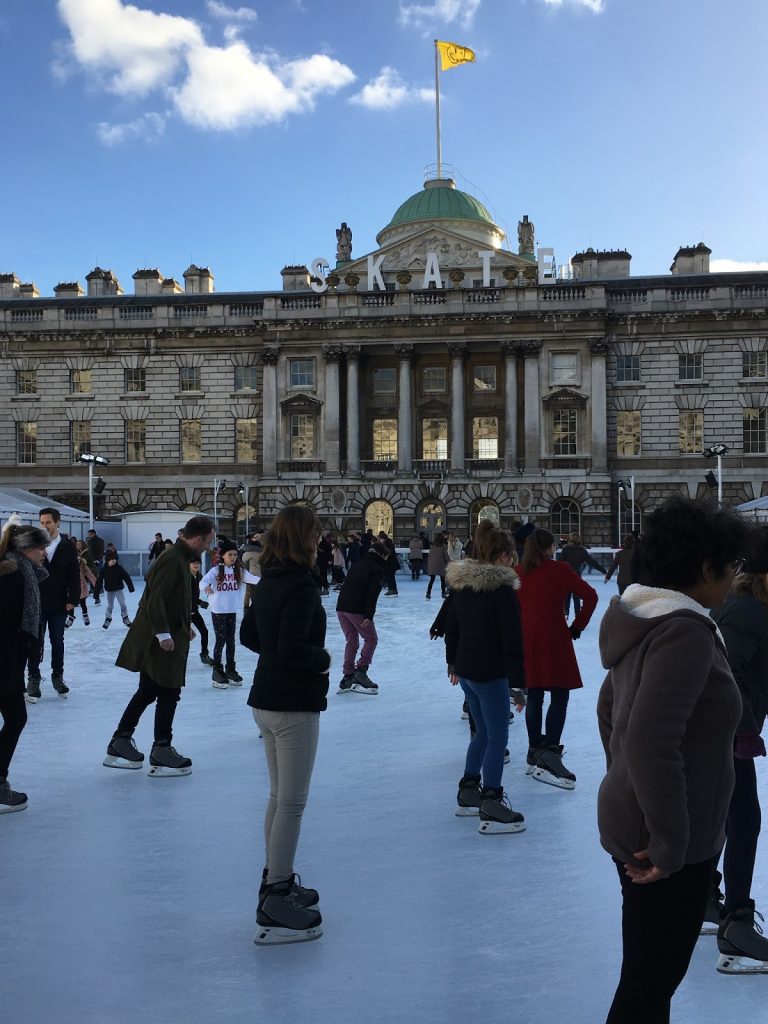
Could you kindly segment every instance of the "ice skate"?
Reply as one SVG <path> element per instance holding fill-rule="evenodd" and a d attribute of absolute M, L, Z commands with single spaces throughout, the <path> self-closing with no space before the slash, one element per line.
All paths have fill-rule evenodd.
<path fill-rule="evenodd" d="M 529 776 L 534 773 L 536 766 L 536 762 L 535 758 L 536 748 L 529 746 L 526 761 L 525 775 Z"/>
<path fill-rule="evenodd" d="M 225 677 L 229 685 L 234 686 L 242 686 L 243 678 L 237 671 L 234 665 L 227 668 L 225 672 Z"/>
<path fill-rule="evenodd" d="M 317 910 L 319 906 L 319 894 L 315 889 L 302 887 L 300 876 L 294 873 L 291 882 L 291 891 L 299 904 L 306 909 L 313 910 Z M 266 866 L 263 870 L 261 882 L 259 890 L 259 905 L 263 902 L 267 889 L 268 868 Z"/>
<path fill-rule="evenodd" d="M 338 685 L 337 694 L 346 694 L 352 692 L 352 683 L 354 680 L 354 672 L 349 674 L 344 674 Z"/>
<path fill-rule="evenodd" d="M 369 678 L 367 672 L 367 667 L 360 667 L 354 672 L 350 688 L 351 692 L 372 695 L 378 695 L 378 685 Z"/>
<path fill-rule="evenodd" d="M 228 688 L 228 684 L 223 665 L 214 663 L 212 675 L 212 686 L 215 688 L 226 689 Z"/>
<path fill-rule="evenodd" d="M 562 757 L 563 747 L 558 745 L 546 745 L 537 748 L 534 752 L 535 766 L 531 776 L 536 780 L 552 786 L 566 790 L 575 790 L 576 776 L 563 766 Z"/>
<path fill-rule="evenodd" d="M 144 761 L 144 754 L 139 752 L 132 737 L 124 734 L 114 736 L 108 746 L 106 757 L 103 762 L 103 766 L 120 769 L 140 770 Z"/>
<path fill-rule="evenodd" d="M 150 764 L 149 777 L 161 777 L 184 776 L 191 774 L 192 768 L 192 760 L 180 754 L 170 744 L 159 744 L 155 743 L 152 748 L 150 756 Z"/>
<path fill-rule="evenodd" d="M 719 872 L 715 872 L 715 878 L 708 899 L 703 923 L 700 931 L 700 935 L 716 935 L 724 917 L 722 912 L 724 899 L 724 895 L 718 886 L 722 880 L 722 876 Z"/>
<path fill-rule="evenodd" d="M 108 629 L 111 624 L 112 618 L 109 616 L 107 616 L 104 621 L 103 625 L 102 626 L 103 629 Z"/>
<path fill-rule="evenodd" d="M 16 812 L 26 809 L 28 805 L 26 794 L 12 790 L 5 777 L 0 777 L 0 814 Z"/>
<path fill-rule="evenodd" d="M 525 831 L 524 816 L 512 809 L 502 788 L 497 789 L 483 789 L 481 796 L 479 833 L 485 835 L 492 834 L 515 833 Z"/>
<path fill-rule="evenodd" d="M 127 614 L 122 616 L 122 621 L 126 627 L 130 627 L 132 623 L 132 621 L 128 615 Z"/>
<path fill-rule="evenodd" d="M 465 817 L 470 816 L 477 817 L 480 813 L 480 807 L 482 799 L 482 791 L 479 775 L 464 775 L 458 785 L 456 816 Z"/>
<path fill-rule="evenodd" d="M 763 935 L 760 925 L 756 923 L 755 917 L 764 918 L 760 914 L 755 912 L 753 902 L 751 905 L 729 913 L 722 922 L 718 931 L 717 945 L 720 954 L 717 965 L 717 971 L 726 974 L 768 974 L 768 939 Z"/>
<path fill-rule="evenodd" d="M 273 945 L 309 941 L 319 938 L 322 934 L 321 919 L 320 912 L 303 907 L 292 890 L 292 879 L 266 886 L 264 897 L 257 912 L 257 930 L 253 942 L 258 945 Z"/>
<path fill-rule="evenodd" d="M 200 659 L 203 665 L 214 667 L 215 663 L 211 657 L 209 656 L 207 651 L 200 653 Z"/>
<path fill-rule="evenodd" d="M 54 689 L 59 696 L 63 698 L 66 698 L 69 691 L 69 687 L 65 683 L 61 674 L 53 674 L 51 680 Z"/>
<path fill-rule="evenodd" d="M 29 675 L 26 689 L 25 698 L 27 702 L 33 704 L 37 702 L 41 697 L 40 685 L 41 681 L 40 675 Z"/>
<path fill-rule="evenodd" d="M 466 721 L 469 719 L 469 710 L 467 701 L 465 700 L 462 707 L 461 720 Z"/>
<path fill-rule="evenodd" d="M 509 748 L 505 748 L 504 755 L 504 763 L 505 765 L 509 764 L 511 759 L 510 754 Z"/>
<path fill-rule="evenodd" d="M 86 612 L 84 612 L 83 615 L 83 621 L 84 625 L 89 626 L 90 624 L 90 618 Z"/>

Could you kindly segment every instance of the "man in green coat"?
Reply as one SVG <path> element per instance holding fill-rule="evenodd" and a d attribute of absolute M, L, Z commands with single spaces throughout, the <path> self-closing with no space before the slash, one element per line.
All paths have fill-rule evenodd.
<path fill-rule="evenodd" d="M 145 756 L 138 751 L 132 737 L 143 712 L 155 701 L 154 743 L 150 755 L 150 776 L 189 775 L 192 761 L 178 753 L 171 744 L 173 719 L 185 680 L 185 673 L 190 641 L 195 635 L 191 627 L 191 584 L 190 561 L 209 548 L 214 536 L 214 522 L 206 516 L 195 516 L 186 523 L 174 545 L 154 560 L 146 576 L 146 586 L 135 617 L 116 660 L 118 666 L 139 674 L 139 686 L 126 708 L 109 745 L 103 765 L 116 768 L 141 769 Z"/>

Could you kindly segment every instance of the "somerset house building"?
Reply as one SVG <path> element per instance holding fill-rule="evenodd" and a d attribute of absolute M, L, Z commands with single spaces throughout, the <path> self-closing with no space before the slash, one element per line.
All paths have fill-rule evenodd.
<path fill-rule="evenodd" d="M 514 248 L 482 204 L 446 179 L 432 179 L 398 208 L 378 234 L 373 252 L 356 253 L 346 223 L 336 230 L 336 261 L 283 267 L 281 289 L 240 293 L 216 292 L 212 271 L 192 265 L 177 280 L 154 269 L 137 269 L 128 295 L 110 271 L 95 267 L 81 283 L 60 283 L 48 298 L 10 272 L 0 274 L 0 480 L 81 507 L 88 507 L 88 477 L 79 455 L 90 452 L 110 459 L 95 505 L 100 518 L 148 508 L 217 512 L 222 531 L 242 536 L 247 524 L 262 526 L 287 502 L 310 502 L 329 529 L 385 529 L 403 543 L 417 530 L 453 529 L 464 538 L 483 517 L 508 525 L 530 518 L 561 535 L 576 529 L 592 545 L 612 543 L 670 493 L 704 494 L 716 465 L 701 454 L 715 444 L 728 446 L 722 462 L 722 499 L 733 504 L 768 494 L 768 274 L 710 274 L 707 246 L 680 247 L 667 274 L 632 278 L 629 251 L 586 251 L 572 255 L 568 280 L 551 270 L 551 250 L 537 249 L 533 223 L 523 216 Z"/>

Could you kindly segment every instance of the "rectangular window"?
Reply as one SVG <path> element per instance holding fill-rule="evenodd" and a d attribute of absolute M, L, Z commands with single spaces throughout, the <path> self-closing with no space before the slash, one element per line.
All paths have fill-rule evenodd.
<path fill-rule="evenodd" d="M 617 355 L 617 366 L 616 377 L 617 383 L 631 383 L 640 381 L 640 355 Z"/>
<path fill-rule="evenodd" d="M 235 391 L 241 391 L 246 390 L 253 391 L 257 390 L 257 382 L 258 368 L 255 366 L 235 366 Z"/>
<path fill-rule="evenodd" d="M 181 461 L 185 463 L 201 462 L 202 458 L 202 439 L 201 421 L 196 419 L 182 419 L 180 423 L 180 439 Z"/>
<path fill-rule="evenodd" d="M 473 459 L 498 459 L 498 419 L 494 417 L 473 418 L 472 425 L 473 447 Z"/>
<path fill-rule="evenodd" d="M 70 370 L 70 390 L 72 394 L 84 394 L 92 392 L 92 379 L 91 370 Z"/>
<path fill-rule="evenodd" d="M 700 380 L 703 376 L 703 353 L 691 353 L 687 354 L 683 354 L 678 357 L 679 362 L 678 379 L 682 381 L 689 380 Z"/>
<path fill-rule="evenodd" d="M 144 463 L 146 460 L 146 420 L 125 420 L 125 427 L 126 459 L 127 463 Z"/>
<path fill-rule="evenodd" d="M 423 419 L 422 426 L 422 450 L 424 459 L 439 460 L 448 460 L 448 419 L 437 418 Z"/>
<path fill-rule="evenodd" d="M 550 356 L 550 385 L 578 385 L 580 381 L 580 356 L 578 352 L 552 352 Z"/>
<path fill-rule="evenodd" d="M 768 353 L 763 352 L 746 352 L 742 353 L 743 377 L 748 378 L 763 378 L 768 377 Z"/>
<path fill-rule="evenodd" d="M 497 388 L 497 377 L 496 366 L 490 365 L 474 367 L 472 371 L 473 389 L 476 392 L 495 392 Z"/>
<path fill-rule="evenodd" d="M 125 393 L 142 393 L 146 391 L 146 370 L 143 368 L 129 368 L 124 370 L 124 389 Z"/>
<path fill-rule="evenodd" d="M 313 458 L 315 449 L 315 417 L 307 414 L 292 414 L 290 418 L 290 433 L 291 459 L 301 460 Z"/>
<path fill-rule="evenodd" d="M 680 411 L 679 416 L 679 450 L 681 454 L 701 454 L 703 450 L 703 411 Z"/>
<path fill-rule="evenodd" d="M 236 460 L 242 462 L 255 462 L 257 458 L 258 419 L 254 418 L 241 418 L 235 420 L 236 432 Z"/>
<path fill-rule="evenodd" d="M 90 453 L 92 449 L 91 444 L 91 421 L 71 421 L 71 440 L 72 462 L 78 462 L 80 455 Z"/>
<path fill-rule="evenodd" d="M 202 390 L 201 379 L 201 367 L 181 367 L 179 370 L 179 384 L 181 392 L 198 392 Z"/>
<path fill-rule="evenodd" d="M 552 450 L 554 456 L 577 455 L 577 434 L 578 410 L 574 408 L 565 408 L 552 410 Z"/>
<path fill-rule="evenodd" d="M 373 459 L 377 461 L 392 461 L 397 459 L 397 421 L 393 419 L 375 419 L 373 423 L 373 440 L 372 451 Z"/>
<path fill-rule="evenodd" d="M 437 393 L 444 393 L 446 390 L 446 367 L 428 367 L 423 369 L 423 390 L 424 394 Z"/>
<path fill-rule="evenodd" d="M 315 359 L 289 359 L 289 388 L 315 388 Z"/>
<path fill-rule="evenodd" d="M 375 368 L 373 371 L 373 390 L 374 394 L 396 394 L 396 371 L 393 366 L 392 368 Z"/>
<path fill-rule="evenodd" d="M 641 454 L 641 413 L 638 409 L 630 411 L 618 411 L 617 416 L 617 456 L 637 456 Z"/>
<path fill-rule="evenodd" d="M 26 465 L 35 464 L 37 460 L 37 422 L 19 422 L 16 424 L 17 430 L 17 463 Z"/>
<path fill-rule="evenodd" d="M 20 370 L 16 372 L 16 390 L 18 395 L 30 395 L 37 394 L 37 370 Z"/>
<path fill-rule="evenodd" d="M 765 454 L 768 450 L 766 441 L 768 428 L 768 411 L 764 409 L 749 408 L 743 410 L 743 448 L 744 454 Z"/>

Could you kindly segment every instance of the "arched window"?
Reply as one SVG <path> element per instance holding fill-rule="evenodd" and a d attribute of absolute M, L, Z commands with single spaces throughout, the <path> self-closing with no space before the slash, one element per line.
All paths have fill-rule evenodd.
<path fill-rule="evenodd" d="M 434 540 L 435 536 L 445 530 L 446 522 L 445 506 L 439 502 L 427 502 L 422 507 L 417 516 L 416 525 L 418 532 L 424 532 L 427 536 L 430 542 Z"/>
<path fill-rule="evenodd" d="M 580 520 L 581 514 L 580 509 L 576 502 L 567 498 L 556 499 L 550 510 L 550 529 L 556 538 L 568 536 L 572 532 L 581 533 Z"/>
<path fill-rule="evenodd" d="M 368 504 L 365 510 L 365 526 L 366 530 L 371 529 L 376 536 L 379 532 L 385 532 L 388 536 L 392 537 L 394 529 L 394 513 L 392 505 L 388 502 L 384 500 L 376 500 Z"/>
<path fill-rule="evenodd" d="M 474 502 L 470 508 L 469 525 L 470 533 L 474 531 L 478 524 L 484 520 L 488 520 L 492 522 L 494 526 L 499 526 L 500 522 L 500 514 L 498 505 L 494 502 L 485 499 L 481 499 Z"/>

